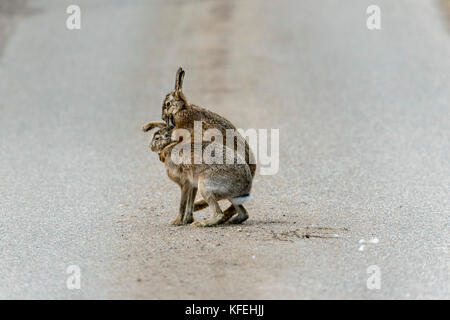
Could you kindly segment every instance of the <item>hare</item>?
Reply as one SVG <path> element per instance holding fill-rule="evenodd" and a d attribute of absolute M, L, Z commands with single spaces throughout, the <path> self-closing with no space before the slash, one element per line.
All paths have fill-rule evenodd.
<path fill-rule="evenodd" d="M 177 129 L 181 128 L 188 129 L 193 137 L 194 121 L 201 121 L 203 131 L 213 128 L 218 129 L 222 134 L 226 138 L 226 130 L 229 129 L 235 130 L 237 146 L 235 150 L 239 150 L 239 145 L 245 144 L 245 161 L 248 165 L 253 178 L 256 170 L 256 164 L 252 153 L 247 141 L 236 131 L 236 127 L 228 120 L 217 114 L 204 108 L 188 103 L 182 91 L 182 88 L 185 72 L 181 67 L 177 70 L 174 90 L 167 94 L 163 102 L 162 109 L 162 119 L 169 125 Z M 145 133 L 152 128 L 161 124 L 163 122 L 157 122 L 153 121 L 146 124 L 141 128 Z M 195 211 L 200 210 L 208 206 L 206 199 L 195 202 Z M 227 141 L 223 143 L 227 146 Z"/>
<path fill-rule="evenodd" d="M 172 224 L 178 225 L 191 223 L 195 226 L 215 226 L 230 220 L 230 223 L 241 223 L 248 219 L 248 213 L 242 204 L 249 199 L 252 183 L 251 171 L 246 163 L 240 164 L 236 161 L 229 165 L 224 158 L 222 164 L 209 164 L 194 164 L 194 158 L 195 142 L 187 144 L 192 152 L 188 155 L 189 161 L 179 163 L 171 158 L 172 150 L 178 145 L 183 148 L 182 142 L 172 140 L 172 128 L 165 126 L 157 126 L 161 128 L 154 135 L 150 147 L 153 152 L 159 152 L 160 159 L 165 165 L 168 177 L 181 187 L 181 198 L 179 212 L 176 219 L 171 221 Z M 213 210 L 211 217 L 202 221 L 193 222 L 193 206 L 197 190 L 201 194 L 204 200 Z M 215 144 L 223 153 L 223 157 L 234 157 L 234 152 L 224 145 Z M 217 201 L 227 199 L 233 204 L 223 212 Z M 201 145 L 202 151 L 215 142 L 202 142 Z"/>

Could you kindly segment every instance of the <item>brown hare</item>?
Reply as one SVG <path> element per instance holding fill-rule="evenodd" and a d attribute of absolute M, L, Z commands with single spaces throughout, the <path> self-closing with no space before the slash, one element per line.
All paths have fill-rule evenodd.
<path fill-rule="evenodd" d="M 183 142 L 173 141 L 172 136 L 173 128 L 158 125 L 159 129 L 154 135 L 150 147 L 153 152 L 159 152 L 160 160 L 164 162 L 168 177 L 181 187 L 181 198 L 178 217 L 170 222 L 177 225 L 193 223 L 193 203 L 198 190 L 207 204 L 212 208 L 213 212 L 210 218 L 192 224 L 196 226 L 214 226 L 230 220 L 230 223 L 241 223 L 248 219 L 248 213 L 242 204 L 249 199 L 252 183 L 252 176 L 248 165 L 237 161 L 233 164 L 227 164 L 225 157 L 230 157 L 234 159 L 234 151 L 221 144 L 215 144 L 223 153 L 223 163 L 194 164 L 194 157 L 195 143 L 189 143 L 189 150 L 193 151 L 188 155 L 189 161 L 180 162 L 173 160 L 171 154 L 175 147 L 183 147 Z M 231 206 L 223 212 L 217 201 L 227 199 L 231 202 Z M 204 142 L 200 144 L 203 151 L 216 142 Z M 232 217 L 237 212 L 236 216 Z"/>
<path fill-rule="evenodd" d="M 239 145 L 244 144 L 245 154 L 245 161 L 248 165 L 253 178 L 256 170 L 256 164 L 251 150 L 246 140 L 236 131 L 236 127 L 228 120 L 217 114 L 204 108 L 188 103 L 182 91 L 182 88 L 185 71 L 180 67 L 177 72 L 176 77 L 174 90 L 167 94 L 163 102 L 162 109 L 162 119 L 168 125 L 177 129 L 181 128 L 189 130 L 193 138 L 194 121 L 201 121 L 203 132 L 211 128 L 219 129 L 224 137 L 226 137 L 226 130 L 230 129 L 235 131 L 236 139 L 235 138 L 236 145 L 235 150 L 240 150 Z M 153 121 L 146 124 L 141 128 L 145 133 L 153 128 L 163 123 Z M 195 211 L 200 210 L 208 206 L 206 199 L 196 202 L 195 207 Z M 227 140 L 223 143 L 227 146 Z"/>

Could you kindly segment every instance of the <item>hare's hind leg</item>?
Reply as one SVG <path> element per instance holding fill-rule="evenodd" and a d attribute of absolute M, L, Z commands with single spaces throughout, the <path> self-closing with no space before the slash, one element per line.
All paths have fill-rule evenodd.
<path fill-rule="evenodd" d="M 208 207 L 208 203 L 203 199 L 202 200 L 196 201 L 194 204 L 194 208 L 193 210 L 194 212 L 199 211 L 207 207 Z M 223 212 L 226 217 L 225 218 L 224 222 L 228 221 L 233 215 L 237 213 L 237 212 L 233 205 L 231 205 Z"/>
<path fill-rule="evenodd" d="M 211 226 L 215 226 L 221 223 L 225 220 L 226 216 L 225 215 L 222 211 L 217 201 L 214 197 L 208 197 L 208 199 L 206 200 L 213 211 L 212 215 L 207 219 L 199 221 L 192 223 L 193 226 L 207 227 Z"/>
<path fill-rule="evenodd" d="M 237 210 L 238 214 L 239 215 L 234 216 L 229 222 L 235 224 L 239 224 L 245 221 L 249 218 L 249 216 L 246 209 L 245 209 L 243 205 L 233 205 L 236 210 Z"/>
<path fill-rule="evenodd" d="M 225 218 L 224 216 L 224 220 L 220 223 L 224 223 L 231 219 L 237 212 L 237 211 L 233 204 L 231 204 L 224 212 Z"/>
<path fill-rule="evenodd" d="M 201 210 L 207 207 L 208 207 L 208 203 L 203 199 L 202 200 L 196 201 L 194 204 L 194 212 L 197 211 Z"/>
<path fill-rule="evenodd" d="M 226 216 L 222 211 L 218 203 L 217 199 L 213 193 L 205 187 L 203 181 L 199 181 L 199 190 L 203 198 L 208 204 L 213 211 L 212 215 L 207 219 L 199 221 L 192 223 L 193 226 L 198 226 L 202 227 L 215 226 L 221 223 L 225 220 Z"/>

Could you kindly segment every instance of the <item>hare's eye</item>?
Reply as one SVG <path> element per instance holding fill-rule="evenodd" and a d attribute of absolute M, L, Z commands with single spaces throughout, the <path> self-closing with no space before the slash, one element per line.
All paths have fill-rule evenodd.
<path fill-rule="evenodd" d="M 167 102 L 166 105 L 168 108 L 171 104 L 171 102 Z"/>

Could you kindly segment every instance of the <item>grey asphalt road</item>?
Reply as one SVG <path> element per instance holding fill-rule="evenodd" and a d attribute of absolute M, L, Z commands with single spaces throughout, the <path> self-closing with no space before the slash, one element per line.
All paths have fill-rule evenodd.
<path fill-rule="evenodd" d="M 382 30 L 373 31 L 366 29 L 366 9 L 373 1 L 348 0 L 300 1 L 75 1 L 81 6 L 82 30 L 66 30 L 66 7 L 74 1 L 0 1 L 0 298 L 132 298 L 275 299 L 322 298 L 407 299 L 450 298 L 449 218 L 450 160 L 450 49 L 449 26 L 442 1 L 376 1 L 381 9 Z M 219 112 L 241 128 L 280 129 L 280 166 L 277 175 L 255 177 L 252 200 L 247 206 L 251 218 L 242 225 L 203 229 L 168 225 L 176 214 L 179 198 L 179 188 L 167 178 L 162 165 L 148 147 L 150 137 L 140 131 L 141 124 L 160 117 L 162 97 L 173 87 L 176 68 L 181 65 L 186 71 L 184 91 L 189 101 Z M 82 288 L 70 291 L 66 285 L 68 265 L 80 266 Z M 367 280 L 380 274 L 380 289 L 368 289 Z M 371 266 L 380 272 L 375 275 L 368 274 Z M 209 212 L 201 212 L 196 218 L 205 218 Z M 378 243 L 359 243 L 376 239 Z"/>

